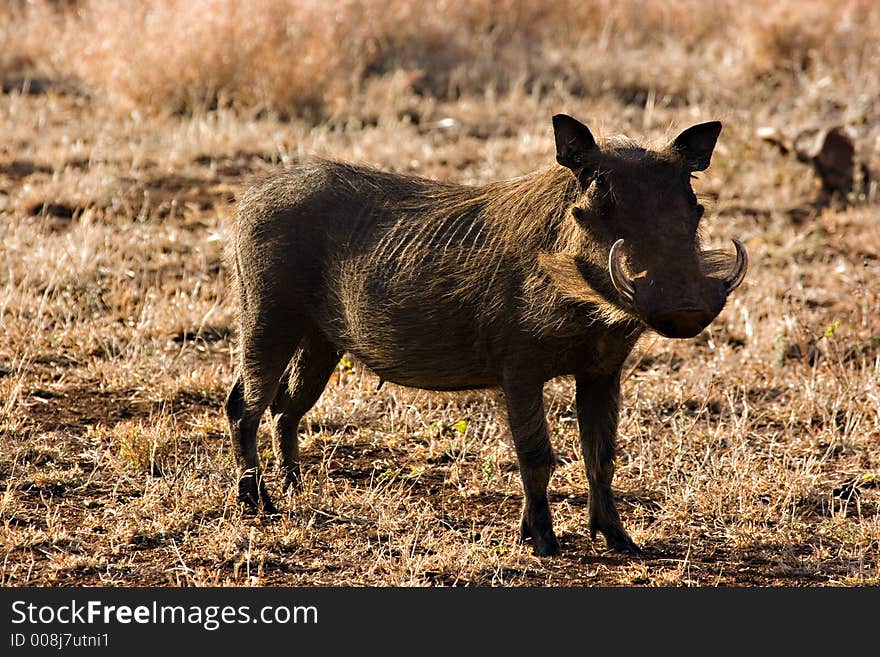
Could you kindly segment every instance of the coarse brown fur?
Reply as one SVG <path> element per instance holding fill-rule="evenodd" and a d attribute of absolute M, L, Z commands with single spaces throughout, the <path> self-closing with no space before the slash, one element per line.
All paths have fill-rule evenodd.
<path fill-rule="evenodd" d="M 604 534 L 610 548 L 637 551 L 620 523 L 611 493 L 621 365 L 642 332 L 658 316 L 670 332 L 695 334 L 719 312 L 726 296 L 716 272 L 720 258 L 700 253 L 696 229 L 699 217 L 687 177 L 700 166 L 688 162 L 690 144 L 654 151 L 620 140 L 597 145 L 585 127 L 566 116 L 555 120 L 558 165 L 512 180 L 472 188 L 382 171 L 358 165 L 314 159 L 269 177 L 249 190 L 241 201 L 229 257 L 237 281 L 240 310 L 241 362 L 227 401 L 227 413 L 240 470 L 239 499 L 255 507 L 273 508 L 260 477 L 255 428 L 268 405 L 274 419 L 274 447 L 288 484 L 299 485 L 298 422 L 319 397 L 340 356 L 349 351 L 385 380 L 417 388 L 451 390 L 502 387 L 525 490 L 521 536 L 533 541 L 536 554 L 558 553 L 545 493 L 555 461 L 544 416 L 542 386 L 559 375 L 575 375 L 582 446 L 591 490 L 591 528 Z M 634 298 L 620 293 L 608 272 L 609 248 L 616 239 L 629 239 L 628 268 L 644 274 L 633 277 Z M 709 160 L 702 145 L 695 154 Z"/>

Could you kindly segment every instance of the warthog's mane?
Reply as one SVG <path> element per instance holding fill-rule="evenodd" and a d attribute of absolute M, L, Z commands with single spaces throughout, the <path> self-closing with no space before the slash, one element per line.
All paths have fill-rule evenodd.
<path fill-rule="evenodd" d="M 509 311 L 509 287 L 513 281 L 519 286 L 520 311 L 536 332 L 557 334 L 576 317 L 582 326 L 585 316 L 596 322 L 617 323 L 632 319 L 632 315 L 600 292 L 596 281 L 588 280 L 579 265 L 588 255 L 593 262 L 602 259 L 588 232 L 571 219 L 572 208 L 588 209 L 590 202 L 569 169 L 555 165 L 522 176 L 480 186 L 458 185 L 358 168 L 358 176 L 345 176 L 350 184 L 383 189 L 382 212 L 394 218 L 363 267 L 381 270 L 385 274 L 412 281 L 419 294 L 435 294 L 477 307 L 488 317 Z M 636 147 L 629 141 L 613 145 L 637 156 Z M 393 181 L 393 192 L 387 187 Z"/>

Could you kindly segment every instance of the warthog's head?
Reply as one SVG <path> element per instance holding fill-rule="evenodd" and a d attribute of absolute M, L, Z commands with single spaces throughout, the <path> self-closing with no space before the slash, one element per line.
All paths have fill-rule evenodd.
<path fill-rule="evenodd" d="M 572 171 L 579 184 L 579 198 L 569 213 L 576 224 L 579 268 L 590 283 L 612 296 L 614 303 L 635 315 L 660 334 L 673 338 L 694 338 L 721 312 L 730 293 L 743 282 L 748 263 L 746 249 L 734 238 L 735 255 L 701 250 L 698 229 L 703 210 L 690 184 L 695 172 L 706 170 L 722 126 L 719 122 L 704 123 L 688 128 L 663 149 L 649 150 L 626 141 L 611 140 L 600 148 L 587 127 L 567 115 L 553 116 L 558 163 Z"/>

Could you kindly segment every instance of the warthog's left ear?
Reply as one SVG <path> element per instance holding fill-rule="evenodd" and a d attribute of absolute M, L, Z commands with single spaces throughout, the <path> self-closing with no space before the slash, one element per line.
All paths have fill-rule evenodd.
<path fill-rule="evenodd" d="M 688 164 L 691 171 L 704 171 L 710 164 L 711 156 L 722 128 L 722 124 L 717 121 L 697 124 L 685 130 L 673 141 L 672 148 L 680 153 Z"/>
<path fill-rule="evenodd" d="M 587 126 L 566 114 L 557 114 L 552 117 L 555 138 L 557 163 L 574 171 L 584 168 L 587 163 L 590 153 L 598 148 L 594 138 Z"/>

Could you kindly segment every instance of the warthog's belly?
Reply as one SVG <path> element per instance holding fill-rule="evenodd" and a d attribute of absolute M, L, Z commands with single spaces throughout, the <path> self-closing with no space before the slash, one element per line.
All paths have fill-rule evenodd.
<path fill-rule="evenodd" d="M 432 332 L 420 333 L 413 329 L 406 340 L 400 340 L 398 336 L 379 331 L 372 332 L 372 340 L 353 342 L 345 345 L 345 349 L 363 363 L 383 380 L 409 387 L 443 391 L 462 390 L 491 387 L 498 384 L 497 376 L 489 366 L 487 360 L 478 356 L 474 347 L 451 340 L 438 341 Z"/>
<path fill-rule="evenodd" d="M 405 386 L 433 390 L 462 390 L 490 387 L 498 384 L 497 361 L 491 354 L 490 340 L 474 319 L 460 309 L 445 308 L 440 304 L 429 305 L 415 304 L 405 307 L 376 304 L 364 307 L 346 309 L 344 327 L 335 322 L 324 329 L 327 335 L 339 348 L 353 355 L 384 380 Z"/>
<path fill-rule="evenodd" d="M 487 372 L 476 369 L 467 369 L 437 368 L 431 367 L 432 363 L 414 363 L 368 360 L 361 357 L 355 352 L 351 352 L 384 381 L 404 386 L 429 390 L 444 391 L 466 390 L 492 387 L 498 385 L 498 380 Z"/>

